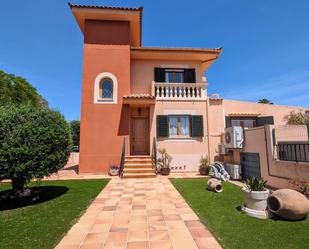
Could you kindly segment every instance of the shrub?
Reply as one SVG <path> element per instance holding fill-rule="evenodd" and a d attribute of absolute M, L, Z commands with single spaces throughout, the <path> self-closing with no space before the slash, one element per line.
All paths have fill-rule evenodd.
<path fill-rule="evenodd" d="M 210 168 L 210 166 L 209 161 L 207 156 L 202 156 L 200 159 L 200 166 L 198 167 L 203 168 Z"/>
<path fill-rule="evenodd" d="M 291 180 L 290 179 L 289 184 L 290 184 L 292 188 L 306 196 L 308 199 L 309 197 L 309 182 L 305 180 L 295 179 Z"/>
<path fill-rule="evenodd" d="M 288 125 L 309 125 L 309 118 L 306 114 L 302 112 L 297 112 L 293 111 L 288 114 L 290 115 L 286 115 L 284 118 L 284 119 Z"/>
<path fill-rule="evenodd" d="M 66 164 L 70 152 L 71 142 L 71 138 L 70 127 L 62 115 L 58 112 L 45 108 L 33 107 L 29 106 L 14 106 L 0 107 L 0 181 L 4 179 L 11 179 L 14 192 L 23 190 L 25 184 L 34 178 L 40 179 L 51 174 L 56 172 Z"/>
<path fill-rule="evenodd" d="M 251 176 L 253 177 L 248 178 L 245 182 L 246 187 L 252 191 L 264 191 L 266 189 L 266 185 L 267 181 L 264 181 L 263 178 L 258 178 L 260 177 Z"/>
<path fill-rule="evenodd" d="M 161 156 L 162 157 L 158 159 L 158 163 L 161 168 L 168 168 L 170 167 L 170 163 L 172 159 L 172 157 L 167 153 L 166 149 L 163 148 L 158 150 Z"/>

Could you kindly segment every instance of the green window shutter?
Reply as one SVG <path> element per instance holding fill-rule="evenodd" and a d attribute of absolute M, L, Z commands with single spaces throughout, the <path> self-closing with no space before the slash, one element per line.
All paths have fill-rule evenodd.
<path fill-rule="evenodd" d="M 157 115 L 157 137 L 168 137 L 169 133 L 168 124 L 168 116 L 166 115 Z"/>
<path fill-rule="evenodd" d="M 184 69 L 184 83 L 196 83 L 196 76 L 195 69 Z"/>
<path fill-rule="evenodd" d="M 163 82 L 167 81 L 165 79 L 165 69 L 163 68 L 154 68 L 154 81 L 157 82 Z"/>
<path fill-rule="evenodd" d="M 231 127 L 231 117 L 225 116 L 225 124 L 226 128 Z"/>
<path fill-rule="evenodd" d="M 204 135 L 203 118 L 203 116 L 201 115 L 192 115 L 191 118 L 191 136 L 194 137 L 203 137 Z"/>

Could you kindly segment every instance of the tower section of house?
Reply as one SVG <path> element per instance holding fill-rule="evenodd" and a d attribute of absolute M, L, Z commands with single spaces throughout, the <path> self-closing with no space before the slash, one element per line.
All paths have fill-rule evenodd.
<path fill-rule="evenodd" d="M 165 148 L 172 157 L 172 170 L 184 170 L 197 171 L 200 157 L 209 155 L 208 128 L 206 111 L 207 101 L 207 82 L 203 74 L 219 55 L 222 49 L 189 48 L 168 48 L 142 47 L 141 38 L 142 8 L 123 8 L 75 5 L 69 4 L 74 16 L 84 36 L 81 118 L 80 159 L 79 172 L 107 172 L 110 165 L 119 165 L 124 140 L 126 155 L 151 155 L 155 141 L 158 148 Z"/>
<path fill-rule="evenodd" d="M 141 42 L 141 19 L 142 9 L 128 8 L 118 8 L 91 6 L 74 5 L 70 4 L 72 12 L 84 36 L 82 83 L 81 118 L 80 149 L 80 155 L 79 172 L 107 172 L 109 165 L 118 165 L 120 160 L 121 154 L 122 141 L 124 137 L 129 135 L 129 126 L 128 111 L 123 104 L 122 96 L 130 94 L 130 46 L 140 46 Z"/>

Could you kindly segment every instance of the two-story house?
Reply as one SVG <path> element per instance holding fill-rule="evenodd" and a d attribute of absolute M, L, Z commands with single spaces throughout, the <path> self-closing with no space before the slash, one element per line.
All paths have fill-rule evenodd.
<path fill-rule="evenodd" d="M 70 4 L 72 12 L 84 36 L 82 84 L 81 117 L 80 157 L 79 172 L 106 173 L 111 165 L 119 165 L 123 150 L 128 159 L 134 161 L 134 156 L 145 156 L 145 161 L 152 153 L 155 140 L 158 148 L 164 148 L 173 156 L 172 165 L 174 170 L 191 171 L 198 170 L 200 156 L 208 156 L 212 162 L 218 155 L 217 149 L 225 126 L 232 125 L 241 125 L 247 127 L 253 127 L 261 116 L 273 116 L 277 123 L 283 122 L 283 116 L 296 108 L 292 108 L 224 100 L 207 94 L 207 80 L 203 75 L 222 52 L 221 48 L 208 49 L 204 48 L 174 48 L 142 47 L 142 8 L 128 8 L 78 5 Z M 153 172 L 145 170 L 145 176 Z"/>

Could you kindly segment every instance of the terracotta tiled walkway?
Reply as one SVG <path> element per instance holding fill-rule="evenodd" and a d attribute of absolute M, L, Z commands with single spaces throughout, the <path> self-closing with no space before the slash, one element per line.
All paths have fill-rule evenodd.
<path fill-rule="evenodd" d="M 59 249 L 111 249 L 173 249 L 198 249 L 214 249 L 221 248 L 210 232 L 206 230 L 202 224 L 198 221 L 198 218 L 167 178 L 161 177 L 150 179 L 122 179 L 116 178 L 112 179 L 102 192 L 96 198 L 87 211 L 62 240 L 56 248 Z"/>

